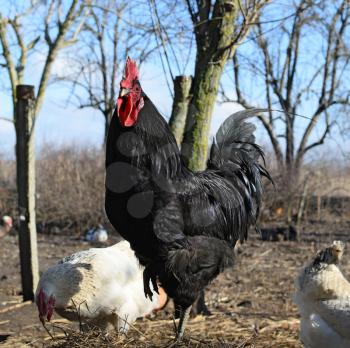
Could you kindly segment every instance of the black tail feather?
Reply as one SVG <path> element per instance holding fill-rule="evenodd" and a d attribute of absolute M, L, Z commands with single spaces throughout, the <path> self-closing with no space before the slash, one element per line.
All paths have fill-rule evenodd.
<path fill-rule="evenodd" d="M 211 148 L 209 161 L 208 162 L 208 167 L 219 171 L 221 175 L 240 187 L 245 186 L 245 191 L 239 190 L 242 194 L 245 203 L 246 211 L 250 217 L 250 223 L 255 224 L 258 218 L 263 190 L 262 180 L 263 176 L 273 183 L 273 179 L 265 167 L 265 160 L 264 153 L 261 147 L 255 143 L 255 139 L 254 132 L 256 128 L 252 123 L 246 122 L 247 118 L 251 117 L 260 112 L 267 111 L 264 109 L 251 109 L 238 112 L 228 117 L 219 129 Z M 246 238 L 247 225 L 244 233 L 240 233 L 241 240 Z M 234 178 L 240 178 L 241 184 Z M 261 158 L 263 164 L 258 163 Z"/>

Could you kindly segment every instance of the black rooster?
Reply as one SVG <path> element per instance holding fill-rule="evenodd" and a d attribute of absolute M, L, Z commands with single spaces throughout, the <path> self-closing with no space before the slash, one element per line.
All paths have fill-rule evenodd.
<path fill-rule="evenodd" d="M 106 194 L 105 207 L 108 218 L 117 231 L 130 243 L 141 263 L 146 267 L 144 273 L 144 287 L 146 296 L 152 296 L 150 281 L 156 291 L 158 282 L 181 309 L 180 322 L 177 334 L 178 341 L 182 338 L 190 308 L 202 289 L 226 267 L 233 263 L 233 248 L 237 240 L 246 239 L 249 226 L 255 223 L 259 212 L 262 190 L 262 176 L 270 178 L 269 174 L 257 161 L 264 154 L 254 142 L 254 125 L 246 122 L 246 118 L 256 114 L 257 110 L 243 111 L 230 116 L 219 129 L 212 147 L 207 165 L 208 169 L 202 172 L 193 172 L 184 165 L 174 137 L 168 125 L 151 101 L 141 89 L 136 64 L 128 58 L 117 104 L 110 126 L 107 142 L 106 155 Z"/>

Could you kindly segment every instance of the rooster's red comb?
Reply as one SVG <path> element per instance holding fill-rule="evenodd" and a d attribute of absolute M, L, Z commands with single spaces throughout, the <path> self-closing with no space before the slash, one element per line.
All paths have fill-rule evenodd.
<path fill-rule="evenodd" d="M 124 73 L 124 79 L 131 81 L 138 79 L 139 75 L 138 69 L 135 61 L 133 61 L 129 56 L 126 61 Z"/>

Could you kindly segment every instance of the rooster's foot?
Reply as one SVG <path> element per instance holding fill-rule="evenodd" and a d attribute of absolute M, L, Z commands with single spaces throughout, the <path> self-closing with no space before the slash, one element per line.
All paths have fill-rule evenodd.
<path fill-rule="evenodd" d="M 159 293 L 157 282 L 157 278 L 156 274 L 152 268 L 152 266 L 146 266 L 146 268 L 144 270 L 143 275 L 144 289 L 145 297 L 150 299 L 152 302 L 153 294 L 153 293 L 150 287 L 150 280 L 151 282 L 154 290 L 158 295 Z"/>

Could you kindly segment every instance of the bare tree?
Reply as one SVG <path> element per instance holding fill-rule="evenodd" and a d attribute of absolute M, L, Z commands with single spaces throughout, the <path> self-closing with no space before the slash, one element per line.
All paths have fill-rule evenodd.
<path fill-rule="evenodd" d="M 51 71 L 56 58 L 60 50 L 76 42 L 79 33 L 88 11 L 84 3 L 78 0 L 72 0 L 64 14 L 62 1 L 52 0 L 44 6 L 42 2 L 34 2 L 34 6 L 30 5 L 20 13 L 16 13 L 12 16 L 5 17 L 0 11 L 0 41 L 2 50 L 1 54 L 3 61 L 0 65 L 7 73 L 10 84 L 11 92 L 13 103 L 13 109 L 15 109 L 16 93 L 16 86 L 19 84 L 24 84 L 24 75 L 26 70 L 31 68 L 32 66 L 28 64 L 28 56 L 38 51 L 46 53 L 45 60 L 42 71 L 40 75 L 39 83 L 36 95 L 35 115 L 37 116 L 42 106 Z M 36 31 L 36 35 L 32 38 L 33 34 L 24 27 L 23 22 L 28 23 L 31 19 L 36 11 L 41 14 L 45 13 L 41 23 L 37 24 L 43 28 L 40 32 Z M 16 121 L 14 112 L 14 123 Z"/>
<path fill-rule="evenodd" d="M 233 78 L 235 86 L 235 98 L 230 98 L 223 92 L 223 101 L 235 101 L 248 108 L 258 105 L 270 109 L 268 116 L 260 115 L 259 119 L 262 123 L 269 137 L 285 185 L 290 196 L 298 182 L 300 168 L 307 153 L 318 146 L 322 145 L 333 128 L 342 109 L 350 104 L 349 80 L 344 77 L 349 73 L 350 64 L 349 38 L 350 2 L 345 0 L 331 2 L 321 1 L 298 0 L 290 17 L 277 26 L 272 26 L 267 17 L 272 15 L 268 12 L 259 18 L 250 46 L 243 46 L 233 58 Z M 254 88 L 264 90 L 264 95 L 260 96 L 248 87 L 247 78 L 254 81 Z M 255 54 L 249 54 L 250 50 L 254 50 Z M 308 119 L 300 117 L 306 114 Z M 276 109 L 283 112 L 275 112 Z"/>
<path fill-rule="evenodd" d="M 13 105 L 13 122 L 16 129 L 17 127 L 16 110 L 16 86 L 24 83 L 26 71 L 32 69 L 32 62 L 28 62 L 28 57 L 34 54 L 41 55 L 44 59 L 43 67 L 39 76 L 38 88 L 34 99 L 32 128 L 29 133 L 28 142 L 28 147 L 33 149 L 35 121 L 43 103 L 53 65 L 57 57 L 60 50 L 75 43 L 82 26 L 88 14 L 88 10 L 85 6 L 86 3 L 78 0 L 72 0 L 66 8 L 61 1 L 53 0 L 46 2 L 45 6 L 42 2 L 34 2 L 20 12 L 17 12 L 17 7 L 14 3 L 14 9 L 10 8 L 9 13 L 16 12 L 12 15 L 6 16 L 0 11 L 0 46 L 3 50 L 0 53 L 0 66 L 5 72 L 11 93 Z M 33 164 L 35 160 L 35 153 L 30 153 L 30 160 Z"/>
<path fill-rule="evenodd" d="M 135 4 L 127 1 L 105 0 L 90 5 L 90 17 L 84 24 L 80 41 L 73 51 L 68 53 L 67 59 L 71 64 L 72 70 L 68 76 L 63 74 L 58 78 L 64 82 L 69 81 L 72 87 L 73 103 L 80 108 L 92 108 L 97 110 L 103 115 L 105 128 L 104 133 L 104 143 L 106 140 L 110 118 L 115 107 L 117 87 L 116 83 L 121 77 L 126 59 L 128 54 L 141 63 L 154 51 L 157 46 L 152 39 L 152 27 L 149 17 L 143 18 L 137 16 L 137 21 L 134 21 Z"/>
<path fill-rule="evenodd" d="M 13 8 L 9 7 L 9 15 L 5 16 L 1 10 L 0 15 L 0 47 L 2 48 L 0 65 L 7 75 L 13 104 L 13 122 L 16 129 L 17 138 L 16 147 L 17 171 L 18 209 L 21 223 L 20 240 L 22 283 L 24 299 L 33 299 L 38 276 L 37 272 L 36 243 L 35 204 L 35 152 L 34 135 L 35 123 L 43 102 L 53 65 L 60 50 L 75 42 L 88 13 L 84 2 L 77 0 L 72 0 L 67 7 L 60 1 L 51 0 L 45 3 L 33 1 L 28 7 L 18 11 L 20 4 L 13 2 Z M 33 67 L 28 61 L 28 57 L 34 53 L 42 55 L 44 59 L 43 67 L 40 73 L 36 97 L 32 86 L 24 86 L 25 72 Z M 26 266 L 30 259 L 33 266 L 29 272 Z M 33 27 L 37 24 L 40 29 Z M 40 21 L 35 23 L 34 19 Z"/>
<path fill-rule="evenodd" d="M 192 56 L 193 36 L 191 24 L 182 14 L 186 9 L 186 5 L 182 0 L 170 1 L 165 0 L 161 4 L 153 0 L 148 0 L 149 11 L 155 39 L 159 47 L 158 52 L 170 94 L 173 98 L 172 111 L 169 120 L 169 125 L 174 135 L 179 146 L 181 146 L 183 138 L 186 120 L 190 99 L 190 93 L 192 82 L 192 76 L 185 75 L 186 69 Z M 177 77 L 173 72 L 177 71 Z M 168 16 L 169 12 L 173 16 Z"/>
<path fill-rule="evenodd" d="M 258 1 L 246 1 L 244 7 L 240 0 L 217 0 L 213 3 L 209 0 L 198 0 L 194 1 L 186 0 L 187 6 L 192 22 L 197 46 L 194 76 L 192 86 L 192 93 L 191 106 L 188 111 L 185 134 L 182 146 L 182 152 L 190 168 L 194 170 L 201 170 L 205 168 L 207 158 L 209 133 L 212 114 L 218 91 L 220 81 L 227 59 L 233 56 L 237 47 L 246 36 L 262 8 L 268 1 L 264 0 Z"/>

